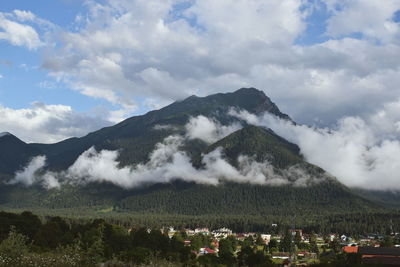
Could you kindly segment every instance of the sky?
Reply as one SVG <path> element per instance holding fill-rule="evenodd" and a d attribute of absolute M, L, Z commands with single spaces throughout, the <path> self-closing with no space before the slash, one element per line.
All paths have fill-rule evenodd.
<path fill-rule="evenodd" d="M 73 136 L 81 136 L 105 126 L 111 125 L 133 115 L 138 115 L 194 94 L 199 96 L 233 91 L 242 87 L 255 87 L 264 91 L 284 113 L 289 114 L 296 122 L 322 128 L 337 129 L 345 118 L 358 118 L 367 124 L 380 128 L 378 142 L 398 139 L 400 130 L 400 0 L 188 0 L 86 0 L 1 0 L 0 5 L 0 132 L 11 132 L 25 141 L 51 143 Z"/>

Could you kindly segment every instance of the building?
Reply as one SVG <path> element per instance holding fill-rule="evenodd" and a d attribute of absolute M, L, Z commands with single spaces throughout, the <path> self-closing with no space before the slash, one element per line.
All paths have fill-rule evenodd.
<path fill-rule="evenodd" d="M 199 254 L 201 255 L 212 254 L 216 254 L 216 250 L 215 250 L 208 248 L 200 248 Z"/>
<path fill-rule="evenodd" d="M 227 228 L 222 228 L 212 231 L 213 236 L 216 238 L 225 238 L 233 233 L 232 230 L 231 230 Z"/>
<path fill-rule="evenodd" d="M 361 260 L 363 264 L 368 264 L 380 266 L 400 266 L 400 248 L 396 248 L 374 247 L 359 247 L 358 249 L 358 253 L 361 257 Z"/>
<path fill-rule="evenodd" d="M 358 247 L 356 246 L 346 246 L 344 247 L 343 248 L 343 252 L 346 253 L 358 253 Z"/>
<path fill-rule="evenodd" d="M 195 231 L 191 229 L 185 229 L 185 232 L 187 236 L 191 236 L 195 235 Z"/>
<path fill-rule="evenodd" d="M 209 228 L 197 228 L 194 230 L 195 234 L 199 234 L 208 235 L 210 234 Z"/>
<path fill-rule="evenodd" d="M 288 252 L 273 252 L 272 254 L 272 258 L 275 259 L 289 259 L 290 255 Z"/>
<path fill-rule="evenodd" d="M 261 238 L 264 242 L 264 243 L 268 245 L 271 239 L 271 235 L 269 234 L 261 234 Z"/>

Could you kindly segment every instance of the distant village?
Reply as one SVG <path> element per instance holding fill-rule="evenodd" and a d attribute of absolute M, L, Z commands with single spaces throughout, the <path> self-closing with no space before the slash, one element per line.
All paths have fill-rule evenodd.
<path fill-rule="evenodd" d="M 102 219 L 98 219 L 81 223 L 77 222 L 69 223 L 60 217 L 48 217 L 45 222 L 29 211 L 19 214 L 0 211 L 0 267 L 32 266 L 50 267 L 59 266 L 90 266 L 113 267 L 146 266 L 169 267 L 174 266 L 223 267 L 238 266 L 259 267 L 304 266 L 317 267 L 340 266 L 352 267 L 369 266 L 400 266 L 400 233 L 389 228 L 387 233 L 383 234 L 376 233 L 351 235 L 340 233 L 315 233 L 308 229 L 292 228 L 284 230 L 282 225 L 272 224 L 267 228 L 269 232 L 236 232 L 227 227 L 215 228 L 198 227 L 193 229 L 177 228 L 169 226 L 153 228 L 148 227 L 111 224 Z"/>
<path fill-rule="evenodd" d="M 209 254 L 218 255 L 220 251 L 220 244 L 221 240 L 231 239 L 236 241 L 236 254 L 240 252 L 242 246 L 247 245 L 252 246 L 261 251 L 267 251 L 275 264 L 279 264 L 282 266 L 291 266 L 295 264 L 298 266 L 306 266 L 321 262 L 325 258 L 329 259 L 330 256 L 340 254 L 349 255 L 359 259 L 360 263 L 368 265 L 391 266 L 395 265 L 400 266 L 400 233 L 391 233 L 387 235 L 377 234 L 370 234 L 359 236 L 349 236 L 344 234 L 332 233 L 327 235 L 323 235 L 312 233 L 304 233 L 302 229 L 289 230 L 286 235 L 263 233 L 248 232 L 244 233 L 236 233 L 229 229 L 224 227 L 219 229 L 211 230 L 208 228 L 201 228 L 177 230 L 173 227 L 165 227 L 160 230 L 171 238 L 178 236 L 184 239 L 185 246 L 195 247 L 192 242 L 196 242 L 196 237 L 205 237 L 209 240 L 208 244 L 198 247 L 198 250 L 191 251 L 198 257 Z M 273 227 L 278 225 L 272 224 Z"/>

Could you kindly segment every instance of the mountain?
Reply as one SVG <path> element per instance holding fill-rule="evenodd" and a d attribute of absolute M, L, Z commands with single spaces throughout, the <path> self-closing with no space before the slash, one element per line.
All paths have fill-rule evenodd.
<path fill-rule="evenodd" d="M 396 208 L 400 207 L 400 191 L 392 190 L 394 191 L 388 190 L 370 190 L 358 188 L 353 188 L 352 191 L 360 196 L 364 198 L 369 199 L 384 206 L 386 206 Z"/>
<path fill-rule="evenodd" d="M 246 183 L 224 182 L 217 186 L 199 184 L 175 180 L 168 183 L 147 185 L 132 189 L 122 189 L 112 184 L 96 182 L 81 186 L 66 185 L 58 189 L 47 190 L 38 185 L 27 187 L 16 185 L 0 185 L 0 205 L 11 207 L 33 207 L 56 208 L 110 206 L 119 211 L 189 215 L 212 214 L 286 214 L 298 209 L 306 213 L 347 212 L 356 210 L 363 211 L 378 209 L 379 206 L 353 192 L 328 175 L 320 168 L 306 162 L 297 145 L 291 143 L 276 134 L 272 130 L 250 125 L 241 120 L 242 128 L 210 144 L 197 139 L 185 141 L 182 150 L 188 154 L 194 167 L 201 169 L 204 167 L 203 157 L 217 148 L 221 149 L 223 157 L 234 166 L 240 168 L 238 161 L 239 155 L 245 155 L 260 163 L 269 162 L 278 175 L 294 166 L 301 167 L 303 171 L 299 175 L 310 176 L 314 182 L 299 186 L 286 185 L 278 186 L 270 186 Z M 48 162 L 47 169 L 53 171 L 66 170 L 85 151 L 93 146 L 98 150 L 120 150 L 118 161 L 120 167 L 147 162 L 156 145 L 171 135 L 186 135 L 185 126 L 191 118 L 201 115 L 206 117 L 213 118 L 224 126 L 240 120 L 227 114 L 232 108 L 244 110 L 256 114 L 268 112 L 280 118 L 291 121 L 290 117 L 282 112 L 262 91 L 252 88 L 242 88 L 232 93 L 216 94 L 204 97 L 192 96 L 184 100 L 175 102 L 159 110 L 152 111 L 144 115 L 133 117 L 113 126 L 104 128 L 80 138 L 71 138 L 55 144 L 26 144 L 14 136 L 8 134 L 0 137 L 0 172 L 6 180 L 36 155 L 46 155 Z"/>
<path fill-rule="evenodd" d="M 303 158 L 300 154 L 300 150 L 298 146 L 289 142 L 277 135 L 272 130 L 250 125 L 239 130 L 209 146 L 205 151 L 206 154 L 220 147 L 223 148 L 224 153 L 232 165 L 237 166 L 237 160 L 240 155 L 246 155 L 252 157 L 258 162 L 262 162 L 269 159 L 273 165 L 278 168 L 286 168 L 292 165 L 305 162 Z"/>
<path fill-rule="evenodd" d="M 13 174 L 16 171 L 22 168 L 28 163 L 31 158 L 40 154 L 41 152 L 40 150 L 22 141 L 13 135 L 9 133 L 1 133 L 0 136 L 0 182 L 3 178 Z"/>
<path fill-rule="evenodd" d="M 4 132 L 0 133 L 0 138 L 5 136 L 12 135 L 8 132 Z"/>
<path fill-rule="evenodd" d="M 201 115 L 208 117 L 212 116 L 224 124 L 232 122 L 233 118 L 226 115 L 230 108 L 236 108 L 244 110 L 252 113 L 259 114 L 265 112 L 269 112 L 281 118 L 290 120 L 289 116 L 281 112 L 278 108 L 262 91 L 252 88 L 243 88 L 232 93 L 211 95 L 206 97 L 200 97 L 192 96 L 182 101 L 175 102 L 159 110 L 149 112 L 145 115 L 132 117 L 121 122 L 114 126 L 104 128 L 81 138 L 71 138 L 55 144 L 29 144 L 28 147 L 33 151 L 38 151 L 47 157 L 49 168 L 53 170 L 63 170 L 70 166 L 79 156 L 83 152 L 93 146 L 98 149 L 121 150 L 121 154 L 119 160 L 122 166 L 146 161 L 150 152 L 154 149 L 155 144 L 159 143 L 166 137 L 170 135 L 173 131 L 169 129 L 165 129 L 161 131 L 154 131 L 155 125 L 175 125 L 179 127 L 177 133 L 183 133 L 185 124 L 187 123 L 190 117 Z M 6 170 L 0 169 L 0 173 L 4 172 L 11 175 L 18 170 L 20 166 L 26 164 L 26 158 L 22 158 Z M 0 156 L 7 157 L 10 152 L 10 146 L 9 149 L 0 150 Z"/>

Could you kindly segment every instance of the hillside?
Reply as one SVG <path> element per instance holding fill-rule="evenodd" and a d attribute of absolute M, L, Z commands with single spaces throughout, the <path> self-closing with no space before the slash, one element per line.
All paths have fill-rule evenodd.
<path fill-rule="evenodd" d="M 304 162 L 304 160 L 300 154 L 300 150 L 298 146 L 287 141 L 277 135 L 271 130 L 260 127 L 249 125 L 240 130 L 237 131 L 209 146 L 205 151 L 205 153 L 209 153 L 219 147 L 222 147 L 226 156 L 233 165 L 237 166 L 237 158 L 241 155 L 246 155 L 254 158 L 256 161 L 261 162 L 269 159 L 273 165 L 278 168 L 286 168 L 292 165 Z"/>
<path fill-rule="evenodd" d="M 80 138 L 71 138 L 55 144 L 24 144 L 30 154 L 13 153 L 19 149 L 15 142 L 10 142 L 6 144 L 0 144 L 0 159 L 5 159 L 12 155 L 21 155 L 21 157 L 12 157 L 12 164 L 6 163 L 7 167 L 0 167 L 0 172 L 11 175 L 27 163 L 29 158 L 39 153 L 47 156 L 49 169 L 61 170 L 70 166 L 79 156 L 83 152 L 93 146 L 98 149 L 121 150 L 120 161 L 122 166 L 146 161 L 150 152 L 154 149 L 155 145 L 175 131 L 168 129 L 155 132 L 154 125 L 175 125 L 183 127 L 191 117 L 202 115 L 208 117 L 212 116 L 225 125 L 235 119 L 227 115 L 228 110 L 233 107 L 257 114 L 264 112 L 269 112 L 279 117 L 290 120 L 289 116 L 281 112 L 278 108 L 263 92 L 253 88 L 243 88 L 232 93 L 211 95 L 206 97 L 199 97 L 193 96 L 181 101 L 175 102 L 159 110 L 151 111 L 144 115 L 129 118 L 111 127 L 107 127 Z M 178 127 L 178 133 L 182 133 L 184 129 Z"/>
<path fill-rule="evenodd" d="M 229 180 L 221 180 L 218 186 L 206 185 L 180 181 L 179 177 L 167 183 L 156 183 L 128 189 L 123 189 L 112 184 L 95 182 L 84 185 L 64 185 L 59 189 L 46 190 L 39 185 L 28 187 L 17 185 L 0 185 L 0 206 L 11 208 L 51 208 L 92 207 L 104 206 L 111 207 L 115 210 L 142 213 L 194 215 L 209 214 L 234 214 L 283 215 L 299 211 L 303 214 L 320 213 L 343 213 L 347 212 L 377 210 L 379 206 L 355 194 L 328 175 L 320 168 L 306 162 L 302 156 L 298 147 L 277 135 L 272 130 L 249 125 L 241 120 L 242 128 L 211 144 L 206 143 L 198 139 L 186 140 L 181 150 L 190 157 L 193 165 L 201 171 L 204 167 L 203 157 L 216 149 L 221 149 L 223 159 L 240 170 L 239 156 L 246 156 L 254 162 L 271 164 L 271 169 L 264 174 L 268 180 L 271 175 L 286 179 L 284 185 L 276 186 L 266 185 L 269 181 L 253 183 L 246 182 L 238 183 Z M 71 138 L 55 144 L 27 144 L 13 136 L 7 135 L 0 138 L 0 173 L 4 174 L 3 179 L 9 178 L 35 155 L 46 155 L 48 163 L 47 169 L 53 171 L 66 170 L 85 151 L 94 145 L 97 150 L 120 150 L 118 161 L 120 167 L 147 162 L 156 145 L 171 135 L 184 135 L 187 122 L 193 117 L 200 115 L 213 118 L 224 126 L 239 120 L 227 114 L 231 108 L 236 108 L 257 114 L 268 112 L 283 119 L 291 120 L 289 116 L 281 112 L 278 108 L 263 92 L 253 88 L 244 88 L 232 93 L 211 95 L 206 97 L 193 96 L 142 116 L 132 117 L 114 126 L 101 129 L 81 138 Z M 157 125 L 173 125 L 155 131 Z M 305 179 L 301 184 L 296 184 L 296 180 Z"/>
<path fill-rule="evenodd" d="M 8 133 L 0 134 L 0 181 L 6 177 L 8 177 L 13 174 L 17 170 L 21 169 L 31 158 L 40 154 L 41 152 L 40 150 L 22 141 L 13 135 Z"/>

